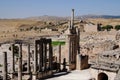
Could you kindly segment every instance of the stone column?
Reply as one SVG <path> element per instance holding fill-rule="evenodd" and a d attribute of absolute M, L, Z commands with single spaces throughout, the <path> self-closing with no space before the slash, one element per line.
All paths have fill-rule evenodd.
<path fill-rule="evenodd" d="M 61 68 L 61 43 L 59 46 L 59 58 L 60 70 Z"/>
<path fill-rule="evenodd" d="M 40 43 L 39 46 L 39 71 L 42 71 L 42 54 L 41 56 L 42 53 L 42 48 L 43 50 L 42 45 L 42 43 Z"/>
<path fill-rule="evenodd" d="M 35 41 L 35 46 L 34 59 L 34 71 L 35 75 L 37 71 L 37 56 L 38 58 L 37 53 L 37 43 Z"/>
<path fill-rule="evenodd" d="M 72 9 L 71 21 L 71 30 L 73 28 L 74 24 L 74 9 Z"/>
<path fill-rule="evenodd" d="M 39 43 L 39 71 L 41 71 L 41 45 Z"/>
<path fill-rule="evenodd" d="M 47 67 L 47 43 L 45 43 L 45 48 L 44 53 L 45 53 L 44 57 L 45 63 L 44 61 L 45 64 L 46 65 L 44 66 L 46 71 Z"/>
<path fill-rule="evenodd" d="M 80 37 L 80 29 L 76 28 L 77 35 L 76 36 L 76 44 L 77 54 L 80 54 L 80 49 L 79 45 Z"/>
<path fill-rule="evenodd" d="M 11 48 L 12 56 L 12 68 L 11 66 L 12 70 L 12 78 L 14 78 L 15 67 L 15 63 L 14 54 L 14 44 L 11 44 Z"/>
<path fill-rule="evenodd" d="M 81 70 L 81 54 L 77 54 L 76 61 L 76 68 L 77 70 Z"/>
<path fill-rule="evenodd" d="M 4 61 L 3 66 L 3 80 L 7 80 L 7 52 L 4 52 L 3 57 L 3 63 Z"/>
<path fill-rule="evenodd" d="M 30 44 L 28 44 L 28 52 L 27 65 L 27 72 L 30 73 Z"/>
<path fill-rule="evenodd" d="M 32 50 L 32 59 L 34 62 L 34 50 Z"/>
<path fill-rule="evenodd" d="M 42 55 L 43 59 L 42 64 L 43 64 L 42 69 L 43 72 L 45 69 L 45 44 L 43 42 L 43 51 Z"/>
<path fill-rule="evenodd" d="M 18 80 L 22 80 L 22 46 L 21 42 L 18 46 L 19 47 L 19 51 L 18 64 Z"/>
<path fill-rule="evenodd" d="M 41 43 L 41 52 L 40 56 L 41 60 L 41 71 L 42 69 L 44 60 L 42 59 L 44 59 L 43 56 L 43 50 L 44 52 L 43 47 L 43 43 Z"/>
<path fill-rule="evenodd" d="M 53 57 L 52 59 L 53 54 L 51 42 L 51 41 L 50 39 L 49 48 L 49 66 L 51 71 L 52 69 L 52 61 Z"/>
<path fill-rule="evenodd" d="M 71 53 L 71 62 L 75 61 L 74 60 L 74 54 L 75 56 L 74 49 L 74 41 L 72 39 L 71 47 L 72 45 L 71 50 L 72 50 Z"/>
<path fill-rule="evenodd" d="M 68 58 L 69 62 L 68 60 L 69 65 L 71 62 L 71 41 L 70 36 L 68 36 L 69 40 L 68 44 L 69 50 L 68 48 L 69 60 Z"/>

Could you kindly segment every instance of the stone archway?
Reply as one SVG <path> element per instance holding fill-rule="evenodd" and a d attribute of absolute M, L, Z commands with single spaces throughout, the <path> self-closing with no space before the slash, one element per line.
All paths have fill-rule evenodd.
<path fill-rule="evenodd" d="M 108 80 L 108 76 L 104 73 L 99 73 L 98 76 L 98 80 Z"/>

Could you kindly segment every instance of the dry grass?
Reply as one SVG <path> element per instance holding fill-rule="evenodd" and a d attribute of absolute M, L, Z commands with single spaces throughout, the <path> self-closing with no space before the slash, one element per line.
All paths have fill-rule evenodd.
<path fill-rule="evenodd" d="M 102 23 L 104 25 L 109 25 L 107 24 L 112 25 L 114 26 L 119 24 L 120 26 L 120 19 L 108 19 L 99 18 L 95 19 L 89 19 L 87 20 L 96 24 L 98 23 Z"/>
<path fill-rule="evenodd" d="M 48 35 L 52 34 L 50 35 L 60 34 L 57 32 L 40 32 L 30 31 L 26 31 L 20 32 L 18 29 L 19 26 L 23 24 L 34 25 L 32 24 L 38 25 L 42 24 L 41 25 L 44 23 L 41 23 L 35 20 L 20 19 L 2 19 L 4 20 L 0 20 L 0 42 L 7 40 L 10 40 L 19 38 L 32 37 L 37 36 Z M 120 19 L 104 19 L 98 18 L 100 19 L 89 19 L 87 20 L 96 24 L 98 23 L 102 23 L 104 25 L 110 24 L 114 26 L 115 25 L 116 25 L 120 24 Z M 56 26 L 53 27 L 56 27 L 58 29 L 63 29 L 61 31 L 64 29 L 62 28 L 66 29 L 66 27 L 70 24 L 66 23 L 65 24 Z M 79 25 L 78 23 L 77 25 Z"/>

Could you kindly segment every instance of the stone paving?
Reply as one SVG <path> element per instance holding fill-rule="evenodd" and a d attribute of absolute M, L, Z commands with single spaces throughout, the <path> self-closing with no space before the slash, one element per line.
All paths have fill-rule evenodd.
<path fill-rule="evenodd" d="M 87 70 L 78 70 L 72 71 L 72 72 L 65 75 L 60 76 L 47 79 L 45 80 L 90 80 L 92 78 L 90 73 L 90 69 L 85 69 Z"/>

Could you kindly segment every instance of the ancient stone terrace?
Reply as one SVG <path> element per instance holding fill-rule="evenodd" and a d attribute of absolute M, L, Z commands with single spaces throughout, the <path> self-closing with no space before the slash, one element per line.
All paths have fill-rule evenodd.
<path fill-rule="evenodd" d="M 109 79 L 107 80 L 112 80 L 117 76 L 118 76 L 120 65 L 120 49 L 119 48 L 114 50 L 105 51 L 100 54 L 98 54 L 96 60 L 90 62 L 91 66 L 91 71 L 96 72 L 95 74 L 99 74 L 103 73 L 109 76 L 108 77 Z M 113 78 L 109 77 L 112 75 L 113 75 Z M 118 78 L 117 80 L 119 80 Z"/>

